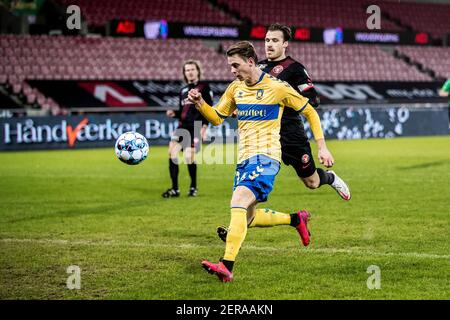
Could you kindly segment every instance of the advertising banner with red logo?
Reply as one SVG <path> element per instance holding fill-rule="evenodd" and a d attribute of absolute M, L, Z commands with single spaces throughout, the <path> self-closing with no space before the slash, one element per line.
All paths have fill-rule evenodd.
<path fill-rule="evenodd" d="M 177 125 L 176 119 L 169 118 L 163 113 L 136 113 L 132 114 L 100 115 L 57 117 L 28 117 L 0 119 L 0 150 L 19 150 L 62 149 L 107 147 L 112 149 L 117 138 L 123 133 L 129 131 L 135 131 L 144 135 L 148 140 L 150 147 L 157 145 L 168 145 L 171 136 Z M 375 108 L 333 108 L 319 111 L 323 130 L 327 139 L 350 139 L 389 138 L 405 136 L 445 135 L 450 133 L 447 107 L 431 108 L 411 108 L 404 106 L 391 106 L 385 105 Z M 237 122 L 235 118 L 227 118 L 222 125 L 215 127 L 210 126 L 207 131 L 208 142 L 214 141 L 221 143 L 236 142 L 237 132 Z M 312 137 L 309 125 L 305 120 L 305 127 L 308 137 Z"/>

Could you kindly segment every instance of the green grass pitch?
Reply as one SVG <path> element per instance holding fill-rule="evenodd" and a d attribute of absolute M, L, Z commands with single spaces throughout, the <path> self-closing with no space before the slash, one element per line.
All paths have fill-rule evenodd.
<path fill-rule="evenodd" d="M 301 246 L 296 231 L 288 226 L 249 229 L 234 270 L 235 276 L 233 283 L 223 284 L 200 267 L 201 259 L 217 260 L 223 253 L 224 245 L 216 236 L 215 229 L 218 225 L 229 222 L 229 206 L 235 165 L 199 165 L 199 197 L 187 198 L 188 176 L 186 165 L 179 167 L 182 196 L 178 199 L 163 199 L 160 194 L 169 186 L 167 147 L 151 147 L 149 158 L 137 166 L 127 166 L 116 159 L 112 149 L 0 153 L 0 299 L 450 299 L 450 137 L 440 137 L 353 141 L 329 141 L 328 145 L 336 160 L 335 171 L 350 184 L 353 198 L 345 203 L 328 185 L 316 190 L 309 190 L 302 185 L 291 168 L 283 166 L 267 203 L 260 206 L 288 212 L 303 208 L 311 212 L 312 244 L 306 248 Z M 81 267 L 81 289 L 69 290 L 66 285 L 70 265 Z M 381 273 L 381 289 L 369 289 L 366 283 L 371 274 L 366 271 L 372 265 L 378 266 Z"/>

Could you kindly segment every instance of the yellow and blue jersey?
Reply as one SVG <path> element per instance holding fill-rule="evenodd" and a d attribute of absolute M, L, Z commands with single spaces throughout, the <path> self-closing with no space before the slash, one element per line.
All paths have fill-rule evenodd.
<path fill-rule="evenodd" d="M 302 96 L 297 92 L 287 83 L 265 73 L 263 73 L 257 83 L 253 85 L 247 85 L 244 81 L 236 80 L 231 83 L 228 87 L 218 103 L 210 110 L 209 106 L 205 103 L 201 106 L 200 110 L 205 117 L 214 125 L 220 124 L 224 118 L 229 117 L 237 108 L 239 138 L 238 157 L 238 164 L 256 155 L 264 155 L 277 161 L 281 160 L 280 130 L 282 113 L 286 106 L 300 112 L 305 112 L 307 107 L 312 108 L 308 103 L 308 99 Z"/>

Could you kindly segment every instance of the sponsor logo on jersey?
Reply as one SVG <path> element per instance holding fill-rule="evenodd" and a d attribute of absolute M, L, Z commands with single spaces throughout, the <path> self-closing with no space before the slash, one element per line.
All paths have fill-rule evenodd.
<path fill-rule="evenodd" d="M 256 104 L 237 104 L 237 110 L 238 108 L 237 115 L 239 121 L 257 121 L 274 120 L 278 118 L 279 112 L 279 105 L 277 104 L 264 105 Z"/>

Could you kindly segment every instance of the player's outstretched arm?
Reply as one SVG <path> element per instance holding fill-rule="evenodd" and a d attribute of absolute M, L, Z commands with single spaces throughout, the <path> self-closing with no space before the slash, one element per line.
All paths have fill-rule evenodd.
<path fill-rule="evenodd" d="M 189 101 L 193 103 L 198 111 L 202 114 L 205 119 L 215 126 L 221 124 L 224 120 L 224 119 L 220 117 L 217 113 L 215 109 L 205 102 L 200 92 L 196 89 L 191 89 L 188 93 L 188 97 Z"/>
<path fill-rule="evenodd" d="M 316 142 L 318 146 L 318 156 L 319 162 L 327 167 L 332 167 L 334 164 L 334 159 L 331 153 L 327 148 L 323 132 L 321 126 L 320 118 L 316 110 L 308 103 L 306 107 L 302 111 L 310 125 L 312 131 Z"/>

